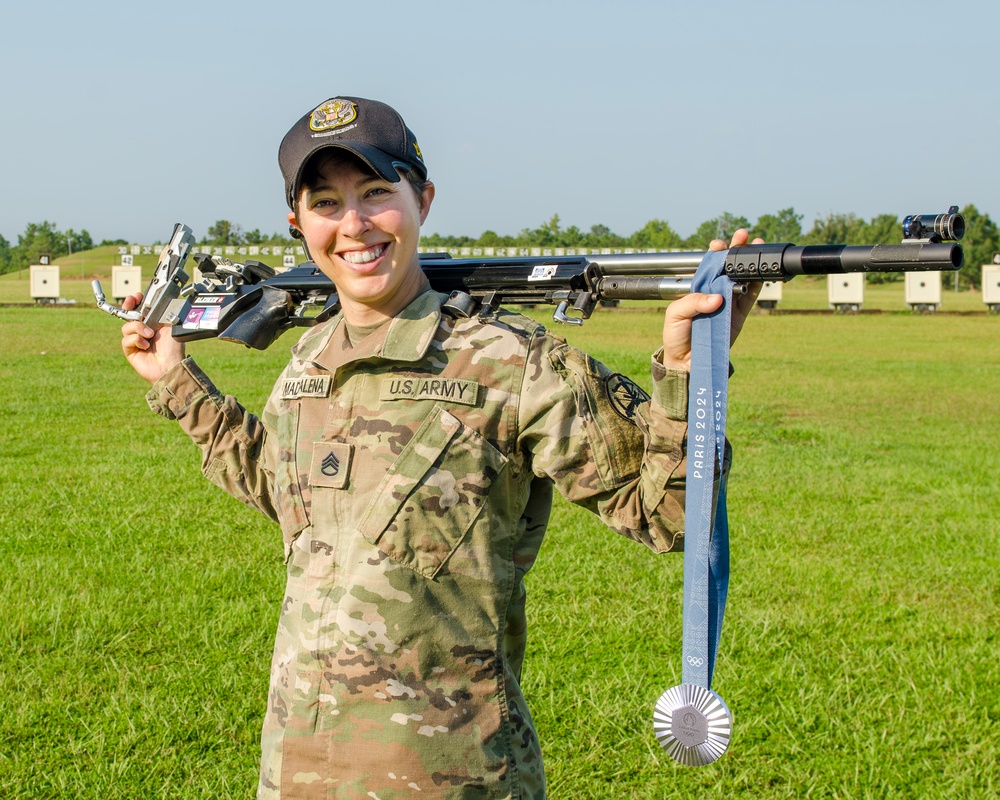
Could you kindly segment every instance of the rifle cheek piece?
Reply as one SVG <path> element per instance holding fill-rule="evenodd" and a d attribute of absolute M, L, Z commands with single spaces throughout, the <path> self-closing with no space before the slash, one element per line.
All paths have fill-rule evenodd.
<path fill-rule="evenodd" d="M 218 337 L 223 340 L 238 343 L 254 349 L 263 350 L 270 346 L 274 341 L 286 328 L 293 311 L 293 303 L 289 292 L 271 286 L 263 285 L 256 290 L 260 292 L 260 299 L 247 311 L 236 318 Z"/>

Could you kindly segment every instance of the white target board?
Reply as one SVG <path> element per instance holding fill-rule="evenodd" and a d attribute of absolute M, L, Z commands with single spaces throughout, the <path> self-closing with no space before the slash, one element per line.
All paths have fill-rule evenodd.
<path fill-rule="evenodd" d="M 986 265 L 982 267 L 982 288 L 983 302 L 990 306 L 1000 305 L 1000 266 L 992 265 Z"/>
<path fill-rule="evenodd" d="M 782 300 L 783 290 L 783 282 L 777 281 L 765 281 L 762 285 L 757 300 L 757 304 L 764 308 L 774 308 L 777 303 Z"/>
<path fill-rule="evenodd" d="M 859 311 L 864 299 L 865 277 L 863 273 L 847 273 L 845 274 L 828 275 L 828 301 L 831 307 L 836 308 L 846 307 Z"/>
<path fill-rule="evenodd" d="M 923 308 L 935 308 L 941 304 L 941 273 L 936 271 L 929 271 L 925 272 L 905 272 L 905 300 L 908 305 Z"/>
<path fill-rule="evenodd" d="M 30 291 L 32 299 L 37 300 L 59 299 L 60 295 L 60 267 L 52 265 L 30 265 Z"/>
<path fill-rule="evenodd" d="M 143 290 L 141 271 L 141 267 L 131 266 L 114 266 L 112 269 L 112 296 L 119 300 Z"/>

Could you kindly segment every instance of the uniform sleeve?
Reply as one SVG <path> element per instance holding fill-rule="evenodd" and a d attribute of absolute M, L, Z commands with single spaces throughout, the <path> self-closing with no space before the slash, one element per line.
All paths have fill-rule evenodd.
<path fill-rule="evenodd" d="M 224 396 L 191 358 L 186 358 L 160 379 L 147 394 L 146 399 L 152 410 L 165 418 L 175 420 L 202 451 L 202 471 L 209 480 L 244 503 L 277 521 L 278 517 L 273 503 L 274 471 L 268 463 L 268 434 L 261 420 L 244 409 L 233 396 Z"/>
<path fill-rule="evenodd" d="M 529 454 L 534 474 L 549 476 L 563 497 L 596 513 L 612 529 L 658 552 L 682 550 L 686 464 L 688 372 L 666 369 L 655 354 L 652 361 L 653 395 L 649 398 L 629 380 L 615 374 L 589 356 L 553 338 L 544 336 L 535 339 L 530 350 L 520 407 L 520 444 Z"/>

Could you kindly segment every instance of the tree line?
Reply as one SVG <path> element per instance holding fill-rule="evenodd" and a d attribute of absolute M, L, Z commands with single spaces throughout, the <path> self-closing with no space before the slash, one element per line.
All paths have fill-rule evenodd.
<path fill-rule="evenodd" d="M 40 257 L 45 254 L 53 261 L 66 256 L 105 246 L 126 246 L 132 243 L 125 239 L 105 239 L 96 244 L 87 230 L 76 231 L 72 229 L 59 230 L 55 222 L 45 221 L 37 223 L 29 223 L 23 234 L 19 235 L 17 245 L 12 245 L 0 234 L 0 274 L 25 269 L 31 265 L 40 263 Z M 262 234 L 259 230 L 245 231 L 238 225 L 225 220 L 218 220 L 198 242 L 202 246 L 210 246 L 279 244 L 290 247 L 294 241 L 286 234 Z"/>
<path fill-rule="evenodd" d="M 487 229 L 479 237 L 432 234 L 421 237 L 421 245 L 431 249 L 504 247 L 585 248 L 592 249 L 705 250 L 713 238 L 728 240 L 734 231 L 742 227 L 769 242 L 789 242 L 800 245 L 832 244 L 863 245 L 898 243 L 901 238 L 901 219 L 886 213 L 866 220 L 851 213 L 833 213 L 815 220 L 808 231 L 802 231 L 803 216 L 791 208 L 760 216 L 753 224 L 746 217 L 725 213 L 704 222 L 688 237 L 681 236 L 666 220 L 651 219 L 642 228 L 627 236 L 616 234 L 607 225 L 597 224 L 584 231 L 575 226 L 563 227 L 558 213 L 536 228 L 526 228 L 514 235 L 502 235 Z M 30 223 L 13 247 L 0 235 L 0 274 L 21 269 L 38 262 L 40 254 L 48 254 L 53 260 L 95 247 L 88 231 L 59 230 L 53 222 Z M 989 215 L 970 204 L 960 210 L 966 221 L 966 233 L 962 242 L 965 253 L 965 263 L 960 272 L 962 282 L 975 288 L 980 286 L 982 265 L 991 263 L 995 254 L 1000 252 L 1000 231 Z M 227 220 L 218 220 L 198 242 L 202 246 L 278 245 L 287 247 L 299 244 L 285 233 L 264 234 L 258 229 L 247 231 Z M 97 246 L 130 244 L 125 239 L 102 240 Z M 891 275 L 869 275 L 869 281 L 902 279 Z"/>

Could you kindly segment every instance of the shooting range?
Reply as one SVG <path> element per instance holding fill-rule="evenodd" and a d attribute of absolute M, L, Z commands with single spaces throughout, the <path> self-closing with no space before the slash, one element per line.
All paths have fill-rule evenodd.
<path fill-rule="evenodd" d="M 698 767 L 678 759 L 661 740 L 662 726 L 688 750 L 723 738 L 714 707 L 709 731 L 684 720 L 689 695 L 661 713 L 664 691 L 685 683 L 685 553 L 654 553 L 557 496 L 537 560 L 518 560 L 503 599 L 525 597 L 527 630 L 489 627 L 490 646 L 456 651 L 437 681 L 412 681 L 411 664 L 424 664 L 419 636 L 400 650 L 391 675 L 358 678 L 353 688 L 379 701 L 377 725 L 342 728 L 347 715 L 288 716 L 288 724 L 337 731 L 315 754 L 395 752 L 385 744 L 407 725 L 419 746 L 447 748 L 450 724 L 470 708 L 450 677 L 456 666 L 479 675 L 478 690 L 501 697 L 516 666 L 527 706 L 476 719 L 482 733 L 532 717 L 550 800 L 989 800 L 1000 797 L 1000 447 L 1000 198 L 996 64 L 1000 3 L 970 0 L 949 4 L 669 3 L 385 3 L 350 8 L 331 3 L 154 5 L 110 0 L 104 5 L 9 3 L 0 65 L 6 78 L 0 229 L 0 800 L 245 800 L 256 796 L 272 675 L 293 687 L 353 680 L 383 644 L 377 622 L 382 585 L 354 586 L 351 595 L 373 611 L 334 620 L 325 636 L 347 636 L 355 659 L 309 675 L 274 654 L 277 627 L 288 606 L 287 573 L 325 546 L 320 537 L 280 526 L 206 480 L 234 467 L 224 456 L 200 452 L 174 422 L 150 411 L 150 384 L 122 356 L 122 318 L 105 313 L 93 292 L 98 280 L 110 308 L 149 288 L 176 223 L 194 231 L 185 287 L 168 306 L 191 317 L 185 352 L 234 407 L 260 416 L 306 325 L 285 330 L 261 350 L 267 335 L 219 338 L 211 323 L 267 294 L 283 324 L 324 314 L 329 287 L 296 285 L 286 298 L 246 265 L 254 260 L 284 276 L 308 260 L 292 235 L 278 146 L 292 122 L 338 92 L 387 101 L 407 120 L 436 191 L 418 240 L 419 257 L 445 252 L 453 260 L 536 259 L 512 274 L 531 302 L 496 301 L 588 355 L 565 368 L 608 377 L 595 402 L 637 403 L 667 386 L 653 360 L 663 343 L 665 309 L 678 295 L 603 300 L 579 271 L 555 286 L 563 260 L 700 252 L 737 231 L 794 247 L 899 247 L 907 218 L 959 210 L 966 223 L 959 270 L 767 276 L 777 256 L 759 254 L 763 289 L 728 355 L 726 419 L 729 586 L 710 688 L 730 711 L 725 754 Z M 458 424 L 436 451 L 428 480 L 448 488 L 450 459 L 497 449 L 496 468 L 534 482 L 535 472 L 475 426 L 480 406 L 438 402 Z M 392 798 L 449 798 L 468 763 L 449 771 L 392 770 Z M 322 766 L 300 771 L 294 792 L 368 798 L 372 787 L 337 786 Z M 589 448 L 615 452 L 621 417 L 605 430 L 580 406 Z M 317 442 L 292 401 L 282 401 L 274 426 Z M 493 287 L 478 287 L 472 306 L 449 305 L 453 326 L 473 326 Z M 440 718 L 415 720 L 413 698 L 434 697 Z M 524 636 L 525 660 L 504 672 L 501 655 Z M 529 770 L 498 753 L 490 778 Z M 387 412 L 380 434 L 391 448 L 406 447 Z M 456 555 L 473 569 L 478 555 L 449 529 Z M 412 171 L 384 190 L 395 198 L 418 187 Z M 639 272 L 601 275 L 602 286 L 655 277 Z M 365 247 L 393 240 L 379 224 L 363 231 Z M 536 530 L 528 508 L 509 551 Z M 429 595 L 448 581 L 414 572 Z M 340 493 L 301 480 L 333 507 Z M 681 438 L 651 447 L 686 448 Z"/>

